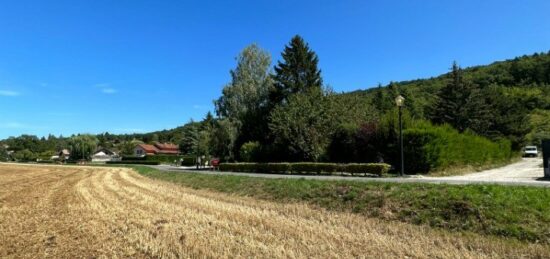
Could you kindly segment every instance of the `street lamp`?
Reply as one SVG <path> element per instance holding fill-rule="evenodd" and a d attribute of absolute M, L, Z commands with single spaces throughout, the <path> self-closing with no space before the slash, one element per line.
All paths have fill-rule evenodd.
<path fill-rule="evenodd" d="M 405 99 L 403 96 L 399 95 L 395 98 L 396 105 L 398 106 L 399 114 L 399 134 L 400 150 L 401 168 L 400 172 L 400 176 L 404 176 L 404 160 L 403 143 L 402 124 L 402 108 L 404 104 Z"/>

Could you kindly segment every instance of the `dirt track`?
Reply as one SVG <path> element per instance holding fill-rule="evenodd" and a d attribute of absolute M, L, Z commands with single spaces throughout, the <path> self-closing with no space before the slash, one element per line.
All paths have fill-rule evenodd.
<path fill-rule="evenodd" d="M 27 166 L 0 164 L 0 257 L 66 258 L 87 257 L 155 257 L 170 258 L 203 257 L 302 257 L 317 258 L 384 257 L 459 258 L 540 256 L 549 257 L 548 247 L 536 245 L 511 245 L 502 241 L 473 235 L 466 237 L 410 225 L 365 218 L 354 214 L 328 212 L 298 204 L 279 204 L 210 192 L 187 189 L 168 183 L 147 179 L 128 169 L 118 168 Z"/>

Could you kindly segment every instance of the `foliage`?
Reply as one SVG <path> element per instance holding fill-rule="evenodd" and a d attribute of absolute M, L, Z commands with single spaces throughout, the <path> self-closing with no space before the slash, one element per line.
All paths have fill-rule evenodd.
<path fill-rule="evenodd" d="M 121 155 L 126 155 L 126 156 L 135 154 L 134 153 L 134 151 L 135 147 L 139 144 L 141 144 L 144 142 L 134 139 L 135 140 L 127 141 L 123 141 L 121 142 L 116 146 L 120 152 Z"/>
<path fill-rule="evenodd" d="M 414 127 L 404 131 L 405 153 L 405 171 L 411 173 L 426 173 L 435 170 L 439 170 L 466 165 L 479 166 L 505 162 L 511 158 L 512 154 L 510 141 L 504 139 L 495 143 L 485 138 L 476 135 L 470 132 L 460 133 L 448 125 L 438 126 L 433 126 L 428 123 L 419 123 Z"/>
<path fill-rule="evenodd" d="M 11 158 L 8 153 L 7 149 L 2 145 L 0 145 L 0 162 L 4 162 L 12 160 L 11 159 Z"/>
<path fill-rule="evenodd" d="M 13 154 L 13 157 L 16 161 L 21 162 L 25 162 L 36 161 L 38 157 L 35 153 L 27 149 L 23 149 L 23 150 L 18 151 Z"/>
<path fill-rule="evenodd" d="M 356 164 L 346 164 L 324 163 L 314 163 L 300 162 L 298 163 L 224 163 L 220 164 L 220 170 L 223 171 L 244 172 L 257 173 L 275 173 L 298 174 L 308 174 L 327 175 L 347 173 L 353 174 L 371 174 L 380 176 L 389 172 L 390 166 L 382 163 Z"/>
<path fill-rule="evenodd" d="M 237 65 L 235 69 L 230 71 L 232 81 L 223 88 L 221 97 L 215 101 L 216 113 L 222 118 L 227 118 L 232 126 L 238 129 L 238 140 L 234 148 L 239 148 L 242 143 L 249 141 L 259 141 L 264 139 L 267 128 L 267 122 L 261 118 L 266 116 L 267 110 L 269 89 L 273 82 L 270 71 L 271 58 L 269 52 L 262 50 L 256 43 L 244 48 L 237 58 Z M 231 149 L 231 152 L 222 152 L 229 155 L 236 150 Z"/>
<path fill-rule="evenodd" d="M 179 147 L 182 154 L 197 154 L 197 150 L 199 135 L 199 128 L 200 124 L 192 121 L 188 122 L 183 128 L 182 133 L 183 131 L 183 137 L 180 143 L 179 142 Z"/>
<path fill-rule="evenodd" d="M 432 121 L 439 124 L 450 124 L 455 128 L 462 132 L 468 129 L 474 130 L 480 134 L 486 134 L 490 127 L 490 123 L 487 104 L 478 86 L 464 79 L 463 70 L 454 62 L 451 73 L 446 86 L 441 89 L 437 95 L 431 117 Z"/>
<path fill-rule="evenodd" d="M 536 110 L 531 113 L 529 120 L 529 125 L 530 131 L 526 137 L 527 141 L 531 144 L 539 145 L 543 142 L 541 140 L 550 139 L 550 110 Z"/>
<path fill-rule="evenodd" d="M 298 35 L 292 38 L 290 43 L 285 48 L 282 54 L 283 62 L 279 61 L 275 67 L 274 84 L 270 92 L 270 102 L 274 105 L 283 104 L 290 101 L 289 99 L 293 94 L 315 91 L 321 91 L 322 85 L 321 71 L 317 68 L 318 62 L 318 58 L 315 52 L 311 50 L 306 42 Z"/>
<path fill-rule="evenodd" d="M 330 161 L 342 163 L 348 163 L 356 160 L 358 156 L 358 149 L 357 139 L 358 127 L 354 125 L 350 124 L 341 124 L 334 132 L 329 144 L 327 148 L 327 155 Z"/>
<path fill-rule="evenodd" d="M 324 94 L 318 91 L 313 91 L 304 93 L 295 94 L 290 97 L 286 105 L 277 107 L 271 114 L 269 127 L 274 139 L 274 144 L 279 146 L 284 154 L 287 154 L 287 160 L 298 161 L 319 161 L 324 153 L 329 143 L 329 137 L 332 130 L 330 113 L 326 111 L 329 109 Z"/>
<path fill-rule="evenodd" d="M 90 135 L 85 134 L 81 135 L 75 136 L 69 139 L 69 143 L 71 155 L 71 160 L 78 160 L 82 159 L 89 160 L 91 156 L 97 147 L 98 141 L 97 137 Z"/>
<path fill-rule="evenodd" d="M 234 146 L 236 141 L 237 135 L 237 128 L 230 120 L 226 119 L 220 119 L 215 122 L 213 127 L 210 133 L 209 152 L 210 154 L 223 160 L 224 161 L 228 161 L 234 159 Z"/>
<path fill-rule="evenodd" d="M 180 163 L 180 159 L 183 163 L 181 164 L 188 166 L 194 165 L 195 160 L 194 156 L 185 155 L 187 156 L 169 155 L 149 155 L 145 156 L 145 161 L 154 161 L 159 162 L 163 164 L 174 164 L 174 160 L 176 163 Z M 123 161 L 127 161 L 127 159 L 123 159 Z"/>
<path fill-rule="evenodd" d="M 243 161 L 248 162 L 256 161 L 260 151 L 260 143 L 256 141 L 257 142 L 249 142 L 245 143 L 241 146 L 240 153 L 240 157 Z"/>

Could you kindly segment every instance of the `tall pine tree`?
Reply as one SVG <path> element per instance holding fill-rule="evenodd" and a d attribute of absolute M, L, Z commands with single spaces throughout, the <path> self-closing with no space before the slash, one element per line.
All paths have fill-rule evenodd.
<path fill-rule="evenodd" d="M 313 52 L 300 36 L 296 35 L 291 40 L 290 44 L 286 46 L 282 54 L 283 62 L 279 61 L 275 67 L 274 84 L 270 92 L 270 101 L 273 107 L 279 104 L 288 102 L 288 98 L 293 94 L 306 92 L 312 90 L 322 90 L 322 83 L 321 72 L 318 68 L 318 58 L 315 52 Z"/>
<path fill-rule="evenodd" d="M 448 82 L 439 92 L 431 115 L 432 121 L 439 124 L 448 123 L 460 131 L 464 131 L 466 124 L 464 113 L 464 109 L 467 98 L 467 86 L 463 78 L 463 71 L 454 61 L 453 64 Z"/>
<path fill-rule="evenodd" d="M 440 124 L 447 123 L 462 132 L 468 128 L 481 135 L 488 135 L 491 127 L 490 112 L 490 108 L 479 86 L 464 79 L 463 72 L 456 62 L 453 62 L 449 80 L 446 86 L 441 89 L 437 96 L 434 108 L 431 115 L 433 122 Z"/>

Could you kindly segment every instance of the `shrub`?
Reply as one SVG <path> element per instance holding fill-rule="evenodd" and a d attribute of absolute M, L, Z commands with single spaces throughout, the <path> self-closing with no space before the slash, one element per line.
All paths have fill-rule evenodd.
<path fill-rule="evenodd" d="M 338 171 L 339 167 L 337 164 L 331 163 L 292 163 L 291 166 L 291 171 L 298 174 L 300 173 L 309 174 L 313 173 L 320 174 L 331 174 L 337 171 Z"/>
<path fill-rule="evenodd" d="M 134 161 L 128 160 L 124 161 L 107 161 L 106 164 L 131 164 L 148 165 L 159 165 L 160 163 L 161 162 L 155 161 L 150 161 L 136 160 Z"/>
<path fill-rule="evenodd" d="M 373 163 L 371 164 L 347 164 L 342 166 L 344 172 L 347 172 L 353 175 L 356 174 L 371 174 L 380 176 L 389 172 L 390 166 L 390 165 L 382 163 Z"/>
<path fill-rule="evenodd" d="M 447 125 L 439 126 L 433 126 L 427 123 L 416 125 L 415 128 L 404 130 L 404 137 L 405 167 L 406 172 L 413 173 L 426 173 L 430 171 L 444 169 L 452 167 L 469 165 L 474 166 L 481 166 L 508 161 L 512 155 L 511 144 L 509 140 L 502 140 L 495 142 L 467 131 L 463 133 L 459 133 L 458 131 Z"/>
<path fill-rule="evenodd" d="M 246 172 L 257 173 L 278 173 L 301 174 L 317 174 L 332 175 L 338 173 L 365 174 L 371 174 L 380 176 L 388 172 L 391 167 L 387 164 L 355 164 L 343 165 L 331 163 L 223 163 L 219 166 L 220 171 Z"/>
<path fill-rule="evenodd" d="M 260 150 L 260 146 L 259 142 L 246 142 L 241 146 L 239 154 L 241 159 L 246 162 L 256 161 L 258 157 Z"/>
<path fill-rule="evenodd" d="M 270 163 L 266 164 L 269 169 L 270 170 L 265 170 L 268 171 L 271 173 L 288 173 L 291 171 L 291 167 L 290 163 Z"/>
<path fill-rule="evenodd" d="M 123 161 L 144 161 L 146 160 L 146 156 L 124 156 L 120 159 Z"/>

